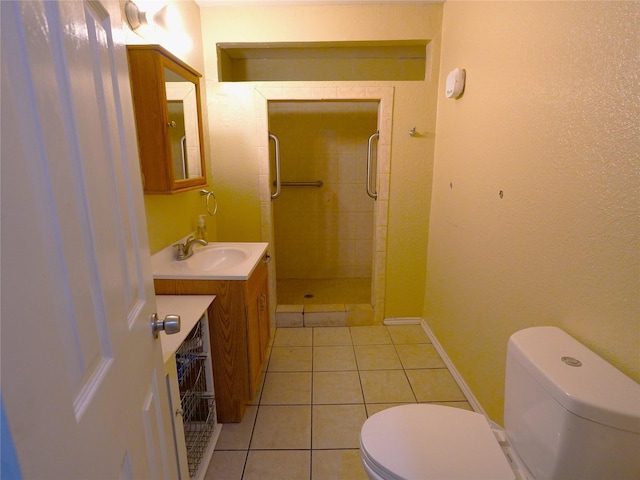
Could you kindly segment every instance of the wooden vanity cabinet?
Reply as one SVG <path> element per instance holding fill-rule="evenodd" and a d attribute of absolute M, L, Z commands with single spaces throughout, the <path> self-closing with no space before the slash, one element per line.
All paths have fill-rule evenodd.
<path fill-rule="evenodd" d="M 216 295 L 216 300 L 209 308 L 210 338 L 216 396 L 216 406 L 219 423 L 235 423 L 241 421 L 247 404 L 257 392 L 271 334 L 269 315 L 268 271 L 266 258 L 259 262 L 253 272 L 247 280 L 206 280 L 160 279 L 154 280 L 157 295 Z"/>
<path fill-rule="evenodd" d="M 144 192 L 148 194 L 174 194 L 200 188 L 207 185 L 204 151 L 200 88 L 201 74 L 159 45 L 128 45 L 127 49 L 130 79 Z"/>

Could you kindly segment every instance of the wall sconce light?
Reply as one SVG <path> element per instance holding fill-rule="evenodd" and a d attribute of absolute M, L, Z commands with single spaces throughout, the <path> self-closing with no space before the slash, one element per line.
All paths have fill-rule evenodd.
<path fill-rule="evenodd" d="M 189 35 L 185 31 L 180 13 L 174 2 L 166 0 L 128 0 L 124 6 L 126 20 L 131 30 L 148 42 L 160 44 L 177 55 L 183 55 L 192 50 L 192 41 Z"/>
<path fill-rule="evenodd" d="M 144 25 L 152 24 L 165 30 L 167 30 L 168 24 L 167 11 L 168 13 L 168 5 L 162 5 L 155 13 L 151 11 L 141 11 L 137 4 L 132 1 L 128 1 L 125 5 L 125 13 L 127 21 L 131 29 L 135 31 L 139 28 Z"/>

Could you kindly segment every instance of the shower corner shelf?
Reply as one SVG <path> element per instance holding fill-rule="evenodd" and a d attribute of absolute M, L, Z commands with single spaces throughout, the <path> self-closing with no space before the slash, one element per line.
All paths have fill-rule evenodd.
<path fill-rule="evenodd" d="M 173 427 L 180 479 L 203 479 L 222 426 L 217 424 L 207 309 L 215 297 L 211 296 L 157 296 L 158 309 L 177 312 L 181 315 L 183 329 L 177 334 L 167 336 L 161 333 L 166 378 L 171 409 L 173 413 Z"/>

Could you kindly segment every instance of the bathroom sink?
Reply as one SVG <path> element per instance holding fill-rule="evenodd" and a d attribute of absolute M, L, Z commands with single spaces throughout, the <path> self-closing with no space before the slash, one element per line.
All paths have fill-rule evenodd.
<path fill-rule="evenodd" d="M 214 280 L 247 280 L 257 265 L 263 259 L 269 243 L 259 242 L 210 242 L 207 246 L 194 245 L 192 256 L 185 260 L 177 261 L 175 249 L 171 245 L 152 256 L 152 266 L 154 279 L 191 279 Z M 184 243 L 185 239 L 181 239 L 179 243 Z"/>
<path fill-rule="evenodd" d="M 234 247 L 228 247 L 210 246 L 208 245 L 204 247 L 196 248 L 193 256 L 186 260 L 187 265 L 194 270 L 211 271 L 230 268 L 239 265 L 248 258 L 249 252 L 245 249 Z"/>

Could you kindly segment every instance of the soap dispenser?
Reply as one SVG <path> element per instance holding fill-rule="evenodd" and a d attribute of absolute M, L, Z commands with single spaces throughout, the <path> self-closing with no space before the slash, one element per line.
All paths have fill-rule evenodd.
<path fill-rule="evenodd" d="M 202 239 L 206 241 L 207 239 L 207 230 L 205 220 L 205 215 L 203 214 L 204 215 L 199 215 L 198 224 L 196 235 L 197 238 Z"/>

